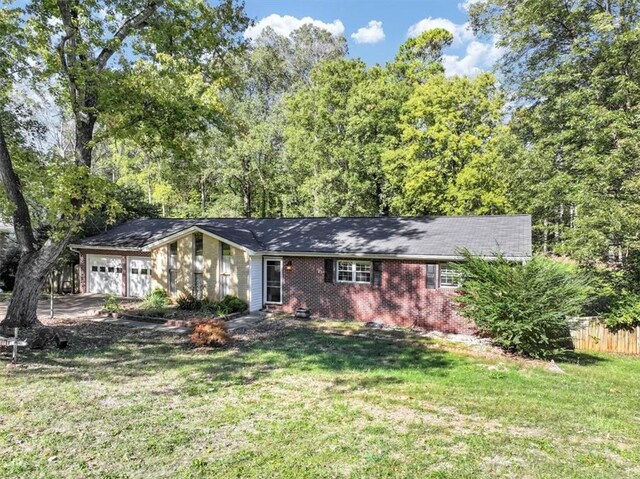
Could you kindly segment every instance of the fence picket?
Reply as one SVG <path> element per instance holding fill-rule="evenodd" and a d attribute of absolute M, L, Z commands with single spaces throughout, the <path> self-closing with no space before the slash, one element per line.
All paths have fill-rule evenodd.
<path fill-rule="evenodd" d="M 607 328 L 602 318 L 596 317 L 585 317 L 583 318 L 570 318 L 569 322 L 573 345 L 576 350 L 602 352 L 609 352 L 625 354 L 640 354 L 640 326 L 636 327 L 630 331 L 624 330 L 612 331 Z"/>

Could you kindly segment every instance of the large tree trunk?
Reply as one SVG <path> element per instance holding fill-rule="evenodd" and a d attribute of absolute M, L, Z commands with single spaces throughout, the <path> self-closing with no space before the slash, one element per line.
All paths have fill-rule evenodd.
<path fill-rule="evenodd" d="M 16 280 L 5 318 L 0 324 L 3 327 L 14 327 L 29 328 L 40 324 L 37 318 L 37 311 L 38 301 L 41 295 L 45 281 L 52 270 L 58 257 L 67 244 L 69 236 L 57 241 L 48 240 L 40 249 L 22 255 L 15 276 Z"/>

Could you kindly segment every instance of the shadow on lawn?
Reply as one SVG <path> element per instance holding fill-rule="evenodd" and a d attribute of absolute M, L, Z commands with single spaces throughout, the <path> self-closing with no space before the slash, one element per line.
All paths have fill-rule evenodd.
<path fill-rule="evenodd" d="M 249 342 L 228 350 L 201 351 L 189 348 L 184 340 L 153 334 L 143 336 L 128 334 L 110 341 L 105 337 L 100 347 L 64 352 L 52 350 L 29 353 L 22 357 L 26 367 L 13 369 L 11 375 L 42 378 L 57 381 L 79 381 L 86 380 L 121 381 L 154 375 L 160 371 L 183 370 L 184 386 L 190 394 L 200 394 L 214 386 L 245 385 L 254 383 L 278 370 L 289 368 L 301 371 L 374 372 L 372 376 L 346 384 L 335 383 L 336 387 L 362 388 L 377 385 L 402 383 L 404 379 L 396 373 L 404 371 L 419 371 L 424 374 L 444 375 L 457 359 L 446 352 L 428 346 L 430 341 L 380 335 L 369 337 L 337 334 L 301 324 L 294 324 L 280 329 L 277 333 Z"/>

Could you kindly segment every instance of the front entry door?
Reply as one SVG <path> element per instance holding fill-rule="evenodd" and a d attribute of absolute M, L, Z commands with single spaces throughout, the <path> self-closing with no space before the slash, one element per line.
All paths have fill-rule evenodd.
<path fill-rule="evenodd" d="M 265 259 L 265 302 L 268 304 L 282 304 L 282 259 Z"/>

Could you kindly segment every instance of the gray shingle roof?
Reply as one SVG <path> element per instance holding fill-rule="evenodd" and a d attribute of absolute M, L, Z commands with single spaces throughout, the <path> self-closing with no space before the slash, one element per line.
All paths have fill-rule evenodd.
<path fill-rule="evenodd" d="M 527 257 L 531 255 L 531 217 L 527 215 L 506 215 L 502 216 L 460 216 L 386 217 L 243 219 L 143 219 L 130 221 L 98 235 L 82 240 L 79 246 L 134 249 L 142 249 L 171 235 L 195 226 L 255 252 L 290 253 L 400 255 L 438 257 L 454 257 L 460 248 L 466 248 L 478 254 L 492 255 L 499 251 L 509 257 Z"/>

